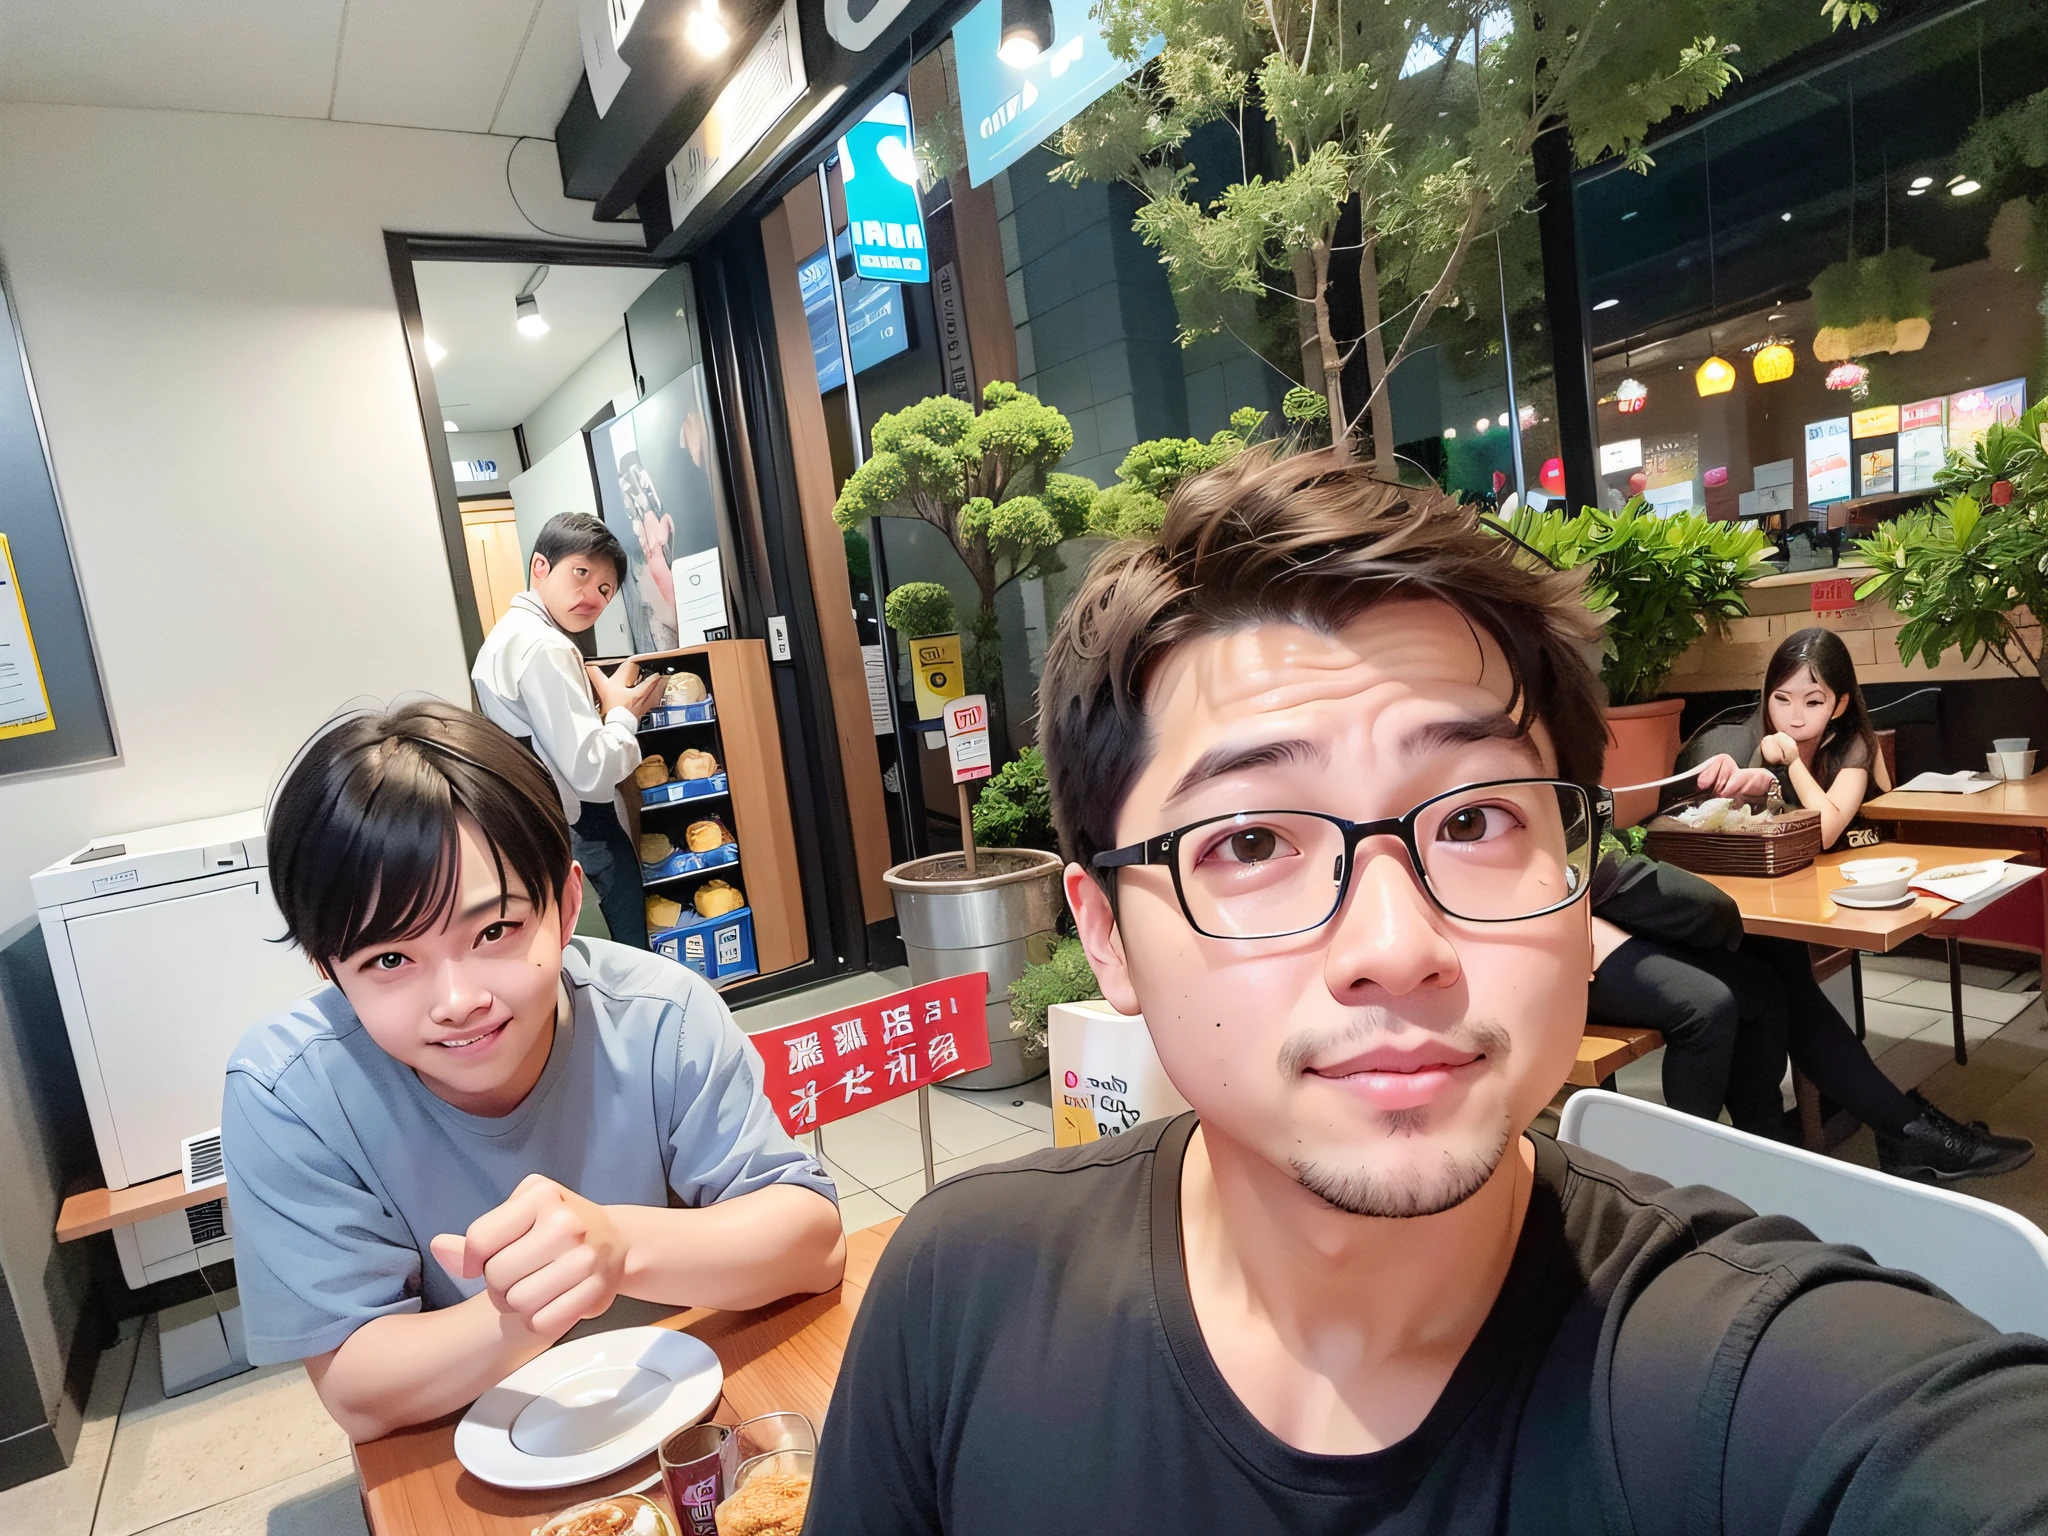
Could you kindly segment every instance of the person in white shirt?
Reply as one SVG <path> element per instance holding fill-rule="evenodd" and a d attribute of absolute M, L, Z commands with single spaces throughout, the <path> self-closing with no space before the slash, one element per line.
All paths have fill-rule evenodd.
<path fill-rule="evenodd" d="M 613 941 L 648 948 L 647 928 L 637 849 L 622 820 L 618 789 L 643 759 L 637 723 L 659 699 L 665 680 L 657 673 L 641 681 L 631 660 L 610 677 L 586 663 L 572 636 L 589 630 L 619 590 L 628 566 L 622 545 L 599 518 L 583 512 L 552 517 L 535 540 L 528 591 L 515 596 L 479 651 L 471 674 L 483 715 L 532 747 L 554 781 L 570 826 L 575 858 L 597 887 L 602 911 Z"/>

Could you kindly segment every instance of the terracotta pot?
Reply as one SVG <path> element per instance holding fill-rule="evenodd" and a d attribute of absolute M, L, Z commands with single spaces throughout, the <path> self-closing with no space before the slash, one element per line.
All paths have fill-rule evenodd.
<path fill-rule="evenodd" d="M 1665 698 L 1638 705 L 1610 706 L 1605 711 L 1608 735 L 1604 782 L 1610 786 L 1635 784 L 1667 777 L 1672 771 L 1680 745 L 1680 718 L 1684 705 L 1683 698 Z M 1615 822 L 1617 829 L 1634 825 L 1655 812 L 1660 792 L 1654 789 L 1616 797 Z"/>

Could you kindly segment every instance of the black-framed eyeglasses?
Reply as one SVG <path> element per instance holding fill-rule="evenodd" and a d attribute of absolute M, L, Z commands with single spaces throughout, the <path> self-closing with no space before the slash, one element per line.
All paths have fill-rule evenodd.
<path fill-rule="evenodd" d="M 1437 909 L 1464 922 L 1510 922 L 1541 916 L 1574 903 L 1587 891 L 1611 800 L 1574 783 L 1547 779 L 1510 779 L 1463 786 L 1427 799 L 1399 817 L 1357 823 L 1315 811 L 1251 811 L 1213 817 L 1093 857 L 1092 867 L 1104 873 L 1139 864 L 1170 867 L 1177 897 L 1190 926 L 1205 936 L 1226 939 L 1281 938 L 1326 925 L 1344 903 L 1359 844 L 1374 837 L 1398 838 L 1422 890 Z"/>

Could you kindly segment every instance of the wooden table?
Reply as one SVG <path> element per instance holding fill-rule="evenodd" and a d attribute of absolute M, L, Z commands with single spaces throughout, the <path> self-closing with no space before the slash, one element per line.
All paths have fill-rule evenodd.
<path fill-rule="evenodd" d="M 2004 783 L 1974 795 L 1893 792 L 1865 802 L 1865 815 L 1894 823 L 1901 838 L 1970 844 L 1980 849 L 1998 843 L 2018 849 L 2017 863 L 2048 867 L 2048 770 L 2026 780 Z M 2025 948 L 2048 957 L 2048 898 L 2035 880 L 1966 922 L 1956 936 L 1996 946 Z"/>
<path fill-rule="evenodd" d="M 1912 858 L 1925 870 L 1978 859 L 2014 857 L 2012 849 L 1885 841 L 1874 847 L 1825 852 L 1806 870 L 1774 878 L 1703 875 L 1737 902 L 1746 932 L 1849 950 L 1854 977 L 1855 1021 L 1859 1038 L 1864 1034 L 1860 952 L 1887 953 L 1927 931 L 1957 904 L 1922 895 L 1906 906 L 1876 911 L 1837 906 L 1829 894 L 1849 884 L 1838 870 L 1843 863 L 1868 858 Z M 1949 955 L 1955 1056 L 1959 1064 L 1968 1062 L 1962 1012 L 1959 950 L 1952 938 Z"/>
<path fill-rule="evenodd" d="M 773 1410 L 799 1410 L 821 1425 L 854 1319 L 873 1269 L 899 1222 L 897 1218 L 849 1235 L 845 1281 L 834 1291 L 740 1314 L 693 1308 L 661 1322 L 693 1334 L 714 1349 L 725 1371 L 723 1396 L 711 1417 L 727 1424 Z M 528 1536 L 548 1515 L 579 1502 L 629 1487 L 656 1471 L 653 1455 L 587 1485 L 540 1492 L 511 1491 L 485 1484 L 461 1468 L 453 1453 L 454 1430 L 461 1414 L 456 1414 L 353 1447 L 366 1517 L 372 1536 Z"/>

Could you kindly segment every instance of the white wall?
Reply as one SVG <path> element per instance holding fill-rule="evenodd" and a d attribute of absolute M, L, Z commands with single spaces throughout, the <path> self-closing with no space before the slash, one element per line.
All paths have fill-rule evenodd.
<path fill-rule="evenodd" d="M 638 397 L 624 325 L 527 417 L 523 426 L 529 454 L 535 465 L 575 433 L 609 401 L 621 415 L 637 403 Z"/>
<path fill-rule="evenodd" d="M 33 912 L 26 876 L 98 835 L 261 804 L 298 743 L 341 704 L 423 690 L 466 701 L 466 672 L 422 428 L 382 237 L 387 230 L 539 238 L 507 196 L 507 138 L 268 117 L 0 104 L 0 254 L 13 288 L 123 757 L 118 763 L 0 782 L 0 934 Z M 526 211 L 543 225 L 631 243 L 638 231 L 592 225 L 587 208 L 527 180 L 554 157 L 528 153 L 513 170 Z"/>

